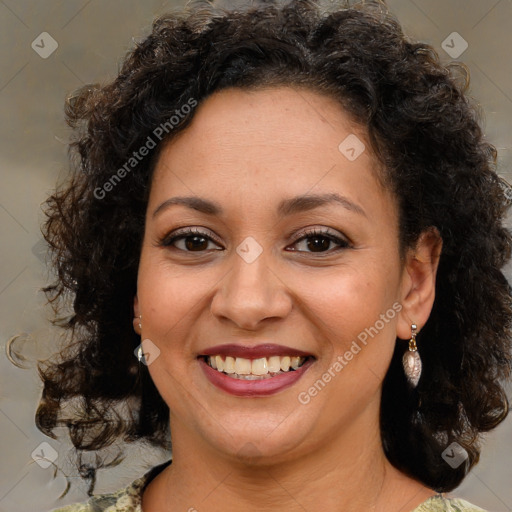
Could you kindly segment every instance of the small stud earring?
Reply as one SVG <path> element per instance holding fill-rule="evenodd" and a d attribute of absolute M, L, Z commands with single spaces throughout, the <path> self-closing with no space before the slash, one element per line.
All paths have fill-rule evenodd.
<path fill-rule="evenodd" d="M 138 326 L 139 324 L 139 329 L 142 329 L 141 318 L 142 320 L 142 316 L 140 313 L 139 318 L 139 322 Z"/>
<path fill-rule="evenodd" d="M 408 351 L 405 352 L 402 360 L 405 374 L 410 385 L 414 388 L 417 386 L 421 375 L 422 367 L 422 363 L 417 349 L 416 340 L 417 328 L 416 324 L 411 324 L 411 338 L 409 341 Z"/>

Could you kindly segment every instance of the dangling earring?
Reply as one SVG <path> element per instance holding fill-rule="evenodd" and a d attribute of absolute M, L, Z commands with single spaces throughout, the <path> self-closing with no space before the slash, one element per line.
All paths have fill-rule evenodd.
<path fill-rule="evenodd" d="M 144 355 L 142 347 L 142 343 L 136 350 L 136 356 L 139 362 L 139 363 L 143 362 Z M 138 324 L 139 329 L 141 330 L 142 329 L 141 318 L 142 320 L 142 315 L 140 314 L 138 318 L 139 319 Z"/>
<path fill-rule="evenodd" d="M 416 324 L 411 324 L 411 338 L 409 341 L 408 351 L 405 352 L 402 360 L 405 374 L 410 385 L 414 388 L 417 386 L 421 375 L 422 367 L 421 359 L 417 350 L 416 340 L 417 328 Z"/>

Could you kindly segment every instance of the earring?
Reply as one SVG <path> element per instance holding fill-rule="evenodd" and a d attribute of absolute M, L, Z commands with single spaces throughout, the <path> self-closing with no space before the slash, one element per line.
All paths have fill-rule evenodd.
<path fill-rule="evenodd" d="M 138 322 L 139 329 L 142 329 L 141 318 L 142 320 L 142 316 L 140 313 L 139 318 L 139 324 Z"/>
<path fill-rule="evenodd" d="M 138 347 L 137 354 L 137 358 L 139 362 L 139 363 L 143 362 L 144 353 L 143 352 L 142 345 Z"/>
<path fill-rule="evenodd" d="M 417 350 L 416 340 L 417 328 L 416 324 L 411 324 L 411 338 L 409 341 L 408 351 L 405 352 L 402 360 L 405 374 L 410 385 L 414 388 L 417 386 L 421 375 L 422 367 L 421 359 Z"/>

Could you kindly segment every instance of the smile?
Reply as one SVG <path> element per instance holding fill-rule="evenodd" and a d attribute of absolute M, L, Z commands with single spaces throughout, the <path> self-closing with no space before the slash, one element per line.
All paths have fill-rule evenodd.
<path fill-rule="evenodd" d="M 316 362 L 316 357 L 311 353 L 287 346 L 267 343 L 258 345 L 236 344 L 231 343 L 213 346 L 205 349 L 200 352 L 197 358 L 205 377 L 218 389 L 229 394 L 241 397 L 264 397 L 278 393 L 294 385 L 309 369 Z"/>
<path fill-rule="evenodd" d="M 257 380 L 270 379 L 276 376 L 284 374 L 288 372 L 295 371 L 303 365 L 308 358 L 297 356 L 277 356 L 263 357 L 255 359 L 250 359 L 239 357 L 216 355 L 206 356 L 204 360 L 208 366 L 229 377 L 234 379 L 247 380 Z"/>

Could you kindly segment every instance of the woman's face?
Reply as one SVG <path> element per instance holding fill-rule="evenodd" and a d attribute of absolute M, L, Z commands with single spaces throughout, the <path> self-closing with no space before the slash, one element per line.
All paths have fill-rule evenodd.
<path fill-rule="evenodd" d="M 142 338 L 149 357 L 149 370 L 158 390 L 170 408 L 173 443 L 228 457 L 251 455 L 283 460 L 337 443 L 341 434 L 377 437 L 381 386 L 398 336 L 408 337 L 401 302 L 410 280 L 400 264 L 397 203 L 377 179 L 377 166 L 362 132 L 334 100 L 310 91 L 280 87 L 250 92 L 232 88 L 213 95 L 199 107 L 190 126 L 164 148 L 157 164 L 151 189 L 139 271 L 135 311 L 142 314 Z"/>

